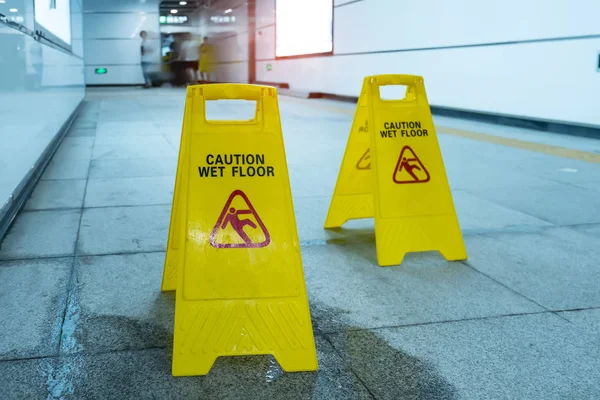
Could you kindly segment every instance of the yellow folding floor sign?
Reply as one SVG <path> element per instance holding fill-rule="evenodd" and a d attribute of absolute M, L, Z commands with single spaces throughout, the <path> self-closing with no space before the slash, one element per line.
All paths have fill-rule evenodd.
<path fill-rule="evenodd" d="M 172 273 L 177 278 L 173 362 L 173 376 L 206 375 L 218 356 L 273 354 L 285 371 L 311 371 L 317 369 L 317 358 L 305 285 L 280 121 L 276 89 L 272 87 L 240 84 L 214 84 L 188 87 L 175 193 L 162 289 L 168 288 Z M 255 118 L 248 121 L 206 121 L 205 101 L 220 99 L 243 99 L 257 101 Z M 176 266 L 174 272 L 169 271 L 172 259 Z"/>
<path fill-rule="evenodd" d="M 357 105 L 352 126 L 338 178 L 325 224 L 325 228 L 335 228 L 340 227 L 350 219 L 355 219 L 373 217 L 372 176 L 368 113 L 366 87 L 363 86 Z"/>
<path fill-rule="evenodd" d="M 347 219 L 374 216 L 378 263 L 382 266 L 396 265 L 401 263 L 406 253 L 411 252 L 438 250 L 448 260 L 465 260 L 467 255 L 455 210 L 426 94 L 422 77 L 405 75 L 379 75 L 365 78 L 355 117 L 361 114 L 361 100 L 365 102 L 368 113 L 371 164 L 372 200 L 365 196 L 358 197 L 351 192 L 343 203 L 335 198 L 341 194 L 338 190 L 344 176 L 351 173 L 349 149 L 359 145 L 353 143 L 356 136 L 353 131 L 350 136 L 330 209 L 326 227 L 340 226 Z M 402 85 L 407 87 L 405 98 L 400 100 L 383 100 L 380 95 L 380 86 Z M 372 201 L 374 211 L 369 215 L 365 212 L 354 218 L 346 204 L 360 201 Z M 337 216 L 330 223 L 329 219 L 331 215 Z M 369 205 L 363 205 L 363 210 L 368 209 Z M 358 183 L 362 190 L 364 184 Z"/>
<path fill-rule="evenodd" d="M 175 184 L 170 220 L 170 224 L 164 268 L 161 291 L 172 291 L 176 290 L 177 284 L 177 279 L 178 257 L 180 252 L 182 241 L 180 237 L 181 230 L 178 226 L 180 220 L 179 211 L 180 204 L 179 200 L 180 196 L 180 182 L 183 175 L 182 162 L 186 156 L 183 150 L 187 150 L 187 146 L 182 145 L 184 135 L 182 134 L 181 138 Z M 182 132 L 188 131 L 190 126 L 191 112 L 192 101 L 186 102 L 183 121 Z"/>

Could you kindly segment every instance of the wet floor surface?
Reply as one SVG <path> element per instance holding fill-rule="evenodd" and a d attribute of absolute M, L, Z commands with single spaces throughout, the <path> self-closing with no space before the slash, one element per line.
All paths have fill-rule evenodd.
<path fill-rule="evenodd" d="M 353 221 L 336 230 L 322 229 L 352 120 L 352 104 L 280 97 L 282 123 L 304 269 L 319 360 L 319 372 L 285 374 L 271 356 L 219 358 L 207 377 L 171 377 L 174 295 L 160 292 L 184 102 L 183 90 L 92 89 L 80 114 L 0 248 L 0 389 L 3 399 L 479 399 L 600 399 L 600 164 L 593 161 L 600 152 L 600 141 L 436 117 L 442 152 L 469 258 L 463 262 L 447 262 L 437 253 L 408 254 L 401 266 L 377 267 L 372 219 Z M 212 105 L 210 111 L 216 118 L 247 118 L 249 108 L 226 102 Z M 498 137 L 527 141 L 538 145 L 526 148 L 498 144 Z M 549 156 L 546 145 L 562 147 L 569 157 Z M 578 159 L 580 152 L 590 154 L 591 163 Z M 475 131 L 479 135 L 457 134 L 460 130 Z"/>

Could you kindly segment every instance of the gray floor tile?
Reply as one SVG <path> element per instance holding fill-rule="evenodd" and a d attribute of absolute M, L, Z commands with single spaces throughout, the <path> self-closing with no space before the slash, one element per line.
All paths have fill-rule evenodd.
<path fill-rule="evenodd" d="M 72 125 L 72 128 L 77 129 L 95 129 L 97 126 L 96 118 L 92 119 L 89 118 L 90 115 L 88 115 L 88 118 L 77 118 Z M 97 114 L 92 116 L 97 117 Z"/>
<path fill-rule="evenodd" d="M 159 123 L 158 125 L 161 133 L 169 137 L 170 142 L 172 137 L 174 142 L 178 142 L 176 143 L 179 144 L 181 136 L 182 131 L 182 127 L 181 123 L 173 125 L 163 125 Z"/>
<path fill-rule="evenodd" d="M 93 150 L 93 159 L 122 159 L 143 158 L 166 157 L 177 157 L 177 153 L 175 150 L 165 138 L 161 136 L 153 136 L 158 139 L 151 142 L 145 143 L 142 141 L 136 144 L 126 144 L 96 145 Z"/>
<path fill-rule="evenodd" d="M 597 282 L 600 282 L 600 269 L 597 268 L 600 255 L 597 238 L 565 228 L 551 228 L 540 234 L 491 235 L 470 238 L 468 248 L 470 265 L 531 299 L 552 310 L 561 310 L 591 307 L 600 307 L 600 293 Z"/>
<path fill-rule="evenodd" d="M 56 399 L 60 396 L 52 397 L 54 395 L 59 395 L 63 392 L 57 389 L 60 385 L 61 381 L 55 378 L 59 375 L 58 360 L 53 358 L 44 358 L 40 359 L 36 359 L 13 361 L 0 361 L 0 388 L 3 400 L 45 399 Z"/>
<path fill-rule="evenodd" d="M 96 129 L 94 128 L 71 128 L 68 133 L 66 137 L 95 137 L 96 135 Z"/>
<path fill-rule="evenodd" d="M 109 99 L 103 99 L 100 103 L 100 110 L 104 111 L 108 111 L 113 114 L 126 114 L 134 112 L 142 112 L 143 110 L 140 104 L 134 99 L 118 99 L 113 98 Z M 125 112 L 119 113 L 120 110 Z"/>
<path fill-rule="evenodd" d="M 171 346 L 173 334 L 174 293 L 161 293 L 160 289 L 162 278 L 164 259 L 164 253 L 143 253 L 132 255 L 90 257 L 78 258 L 76 266 L 76 283 L 66 322 L 73 322 L 74 328 L 69 337 L 64 339 L 62 351 L 71 352 L 83 351 L 88 354 L 101 352 Z"/>
<path fill-rule="evenodd" d="M 104 110 L 100 112 L 98 119 L 99 123 L 110 122 L 115 122 L 122 123 L 120 122 L 131 123 L 146 122 L 152 120 L 152 113 L 147 111 L 137 111 L 119 110 L 119 112 L 109 111 Z M 144 132 L 142 131 L 133 131 L 136 132 Z"/>
<path fill-rule="evenodd" d="M 137 135 L 124 135 L 120 136 L 114 135 L 108 135 L 97 137 L 95 141 L 95 146 L 119 146 L 119 145 L 127 147 L 138 146 L 164 145 L 165 141 L 164 135 L 160 134 L 154 134 L 141 137 Z"/>
<path fill-rule="evenodd" d="M 155 158 L 116 159 L 108 159 L 92 160 L 90 168 L 90 179 L 132 178 L 143 177 L 175 176 L 177 167 L 177 157 L 157 157 Z"/>
<path fill-rule="evenodd" d="M 94 137 L 65 137 L 60 146 L 54 155 L 52 160 L 72 162 L 76 160 L 90 160 L 94 141 Z"/>
<path fill-rule="evenodd" d="M 44 180 L 71 179 L 86 179 L 88 175 L 88 171 L 90 163 L 90 159 L 74 160 L 64 159 L 53 159 L 48 165 L 41 179 Z"/>
<path fill-rule="evenodd" d="M 138 98 L 138 102 L 144 109 L 151 108 L 157 111 L 168 112 L 182 118 L 185 105 L 185 89 L 181 88 L 181 89 L 175 89 L 171 92 L 169 91 L 168 101 L 165 101 L 165 97 L 161 96 L 143 97 Z M 165 120 L 163 117 L 159 120 Z M 179 90 L 179 92 L 175 91 Z"/>
<path fill-rule="evenodd" d="M 595 236 L 596 237 L 600 237 L 600 224 L 591 224 L 589 225 L 584 225 L 573 227 L 572 228 L 573 230 Z"/>
<path fill-rule="evenodd" d="M 305 137 L 301 137 L 300 134 L 294 134 L 290 133 L 290 137 L 285 138 L 286 157 L 288 165 L 315 165 L 320 166 L 324 169 L 328 169 L 331 173 L 338 171 L 343 158 L 345 146 L 345 141 L 334 139 L 321 138 L 317 140 L 311 140 Z M 307 142 L 310 142 L 310 151 L 307 151 Z"/>
<path fill-rule="evenodd" d="M 594 223 L 600 222 L 600 195 L 594 191 L 563 184 L 557 183 L 539 187 L 530 187 L 525 190 L 521 188 L 509 187 L 468 190 L 472 193 L 500 205 L 520 211 L 546 221 L 562 225 L 571 224 Z"/>
<path fill-rule="evenodd" d="M 600 397 L 600 350 L 589 338 L 580 336 L 573 325 L 552 314 L 500 318 L 370 331 L 347 332 L 331 336 L 336 348 L 375 396 L 379 399 L 593 399 Z"/>
<path fill-rule="evenodd" d="M 324 332 L 330 332 L 348 328 L 367 328 L 403 325 L 541 311 L 540 307 L 491 280 L 460 262 L 447 262 L 437 253 L 408 254 L 400 267 L 379 267 L 376 262 L 375 248 L 374 244 L 311 246 L 302 248 L 303 262 L 313 319 L 318 329 Z"/>
<path fill-rule="evenodd" d="M 89 179 L 85 201 L 85 207 L 119 206 L 140 205 L 171 204 L 173 197 L 173 190 L 175 182 L 175 176 L 171 177 L 152 177 L 132 178 L 110 179 Z"/>
<path fill-rule="evenodd" d="M 91 110 L 84 110 L 80 111 L 76 119 L 76 122 L 96 122 L 99 118 L 100 113 L 99 110 L 95 110 L 89 109 Z"/>
<path fill-rule="evenodd" d="M 178 152 L 180 148 L 181 138 L 180 134 L 164 134 L 165 137 L 171 146 Z"/>
<path fill-rule="evenodd" d="M 596 338 L 597 341 L 600 345 L 600 308 L 591 309 L 574 311 L 561 312 L 559 315 L 575 324 L 578 327 L 582 329 L 591 335 Z"/>
<path fill-rule="evenodd" d="M 170 220 L 171 206 L 142 206 L 138 207 L 124 207 L 89 209 L 84 210 L 78 244 L 78 253 L 86 255 L 99 254 L 127 253 L 165 250 Z"/>
<path fill-rule="evenodd" d="M 183 116 L 185 108 L 185 104 L 181 104 L 174 108 L 166 108 L 162 110 L 156 110 L 152 117 L 154 121 L 158 124 L 164 121 L 167 121 L 173 124 L 177 124 L 181 127 L 183 119 Z"/>
<path fill-rule="evenodd" d="M 352 220 L 347 222 L 342 228 L 326 230 L 323 228 L 331 200 L 331 196 L 321 196 L 317 197 L 298 197 L 294 198 L 294 208 L 299 239 L 301 242 L 305 242 L 339 240 L 347 241 L 366 240 L 374 240 L 374 223 L 373 219 Z"/>
<path fill-rule="evenodd" d="M 178 120 L 166 119 L 156 120 L 155 122 L 159 128 L 167 128 L 178 129 L 180 130 L 173 132 L 181 134 L 182 124 L 182 119 Z"/>
<path fill-rule="evenodd" d="M 521 212 L 510 209 L 462 191 L 456 190 L 453 193 L 453 199 L 461 228 L 465 235 L 491 231 L 518 230 L 535 229 L 541 227 L 553 226 L 552 224 Z"/>
<path fill-rule="evenodd" d="M 337 179 L 338 171 L 331 168 L 323 168 L 319 166 L 303 165 L 292 165 L 288 167 L 288 171 L 292 194 L 296 197 L 329 196 L 330 198 L 333 194 Z"/>
<path fill-rule="evenodd" d="M 67 287 L 73 262 L 71 258 L 22 261 L 0 262 L 0 330 L 0 360 L 37 357 L 57 355 L 60 335 L 62 318 L 66 305 Z M 2 378 L 0 378 L 0 388 L 2 385 Z"/>
<path fill-rule="evenodd" d="M 133 352 L 120 352 L 86 357 L 83 368 L 87 373 L 81 375 L 77 381 L 75 395 L 85 394 L 91 398 L 114 399 L 120 398 L 153 399 L 157 398 L 182 399 L 196 398 L 235 399 L 371 399 L 370 395 L 348 368 L 343 364 L 333 348 L 324 339 L 316 338 L 320 366 L 318 372 L 283 373 L 277 364 L 271 361 L 270 356 L 226 357 L 218 359 L 208 375 L 204 377 L 181 377 L 175 378 L 171 376 L 171 349 L 148 350 Z"/>
<path fill-rule="evenodd" d="M 156 135 L 160 134 L 158 127 L 154 122 L 141 119 L 138 121 L 111 121 L 107 122 L 105 121 L 99 122 L 97 129 L 97 134 L 98 138 L 106 136 L 139 136 Z M 143 138 L 139 138 L 140 142 L 143 142 Z"/>
<path fill-rule="evenodd" d="M 577 185 L 581 187 L 584 188 L 589 189 L 594 191 L 600 195 L 600 182 L 589 182 L 585 183 L 581 183 Z M 600 180 L 600 172 L 596 175 L 598 180 Z"/>
<path fill-rule="evenodd" d="M 57 208 L 81 208 L 83 202 L 86 180 L 46 180 L 38 183 L 31 197 L 25 206 L 25 210 L 39 210 Z"/>
<path fill-rule="evenodd" d="M 449 183 L 452 189 L 465 189 L 477 193 L 488 190 L 492 192 L 506 190 L 516 193 L 531 187 L 539 187 L 552 184 L 550 180 L 535 176 L 529 171 L 520 170 L 506 166 L 505 160 L 490 160 L 487 155 L 470 153 L 472 158 L 466 161 L 464 157 L 453 157 L 450 155 L 459 154 L 468 144 L 461 143 L 454 148 L 447 149 L 442 146 L 442 150 L 446 156 L 444 160 L 447 175 Z"/>
<path fill-rule="evenodd" d="M 531 163 L 532 174 L 554 181 L 586 187 L 589 184 L 600 183 L 600 165 L 587 162 L 568 159 L 557 157 L 548 157 L 541 160 L 526 160 L 525 163 Z"/>
<path fill-rule="evenodd" d="M 54 256 L 68 256 L 74 253 L 75 242 L 79 226 L 80 210 L 56 211 L 35 211 L 21 212 L 0 247 L 0 259 L 32 258 Z"/>

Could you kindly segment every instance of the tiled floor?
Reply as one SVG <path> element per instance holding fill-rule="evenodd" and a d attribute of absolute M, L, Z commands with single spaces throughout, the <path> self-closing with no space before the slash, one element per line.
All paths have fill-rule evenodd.
<path fill-rule="evenodd" d="M 0 391 L 2 399 L 369 399 L 600 399 L 600 165 L 446 134 L 438 135 L 469 257 L 467 261 L 450 263 L 433 253 L 409 254 L 400 266 L 381 268 L 376 265 L 373 220 L 352 221 L 339 230 L 322 230 L 350 126 L 352 105 L 321 100 L 279 99 L 304 268 L 319 360 L 318 373 L 283 373 L 274 360 L 268 356 L 221 358 L 206 377 L 173 378 L 171 372 L 174 296 L 160 291 L 184 101 L 183 90 L 90 89 L 84 109 L 49 165 L 32 196 L 0 247 Z M 598 153 L 600 141 L 437 117 L 437 125 Z M 245 110 L 227 103 L 211 109 L 217 117 L 242 116 Z"/>

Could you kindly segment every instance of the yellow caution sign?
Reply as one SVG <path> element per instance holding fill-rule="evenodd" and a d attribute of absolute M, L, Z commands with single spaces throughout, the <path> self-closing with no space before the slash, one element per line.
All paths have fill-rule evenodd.
<path fill-rule="evenodd" d="M 334 228 L 341 227 L 347 220 L 373 217 L 374 213 L 373 206 L 371 161 L 368 110 L 366 87 L 363 86 L 358 102 L 340 171 L 325 224 L 325 228 Z"/>
<path fill-rule="evenodd" d="M 171 260 L 176 265 L 174 275 L 177 281 L 173 360 L 173 376 L 206 375 L 218 356 L 273 354 L 285 371 L 314 371 L 318 365 L 305 285 L 280 121 L 276 88 L 241 84 L 213 84 L 188 87 L 177 179 L 165 267 L 164 289 L 169 289 Z M 205 101 L 220 99 L 243 99 L 256 101 L 256 117 L 247 121 L 206 121 Z"/>
<path fill-rule="evenodd" d="M 166 292 L 176 290 L 177 284 L 177 280 L 178 258 L 182 242 L 180 238 L 181 229 L 179 227 L 179 223 L 181 219 L 179 210 L 180 204 L 179 200 L 180 196 L 180 183 L 184 173 L 182 166 L 182 162 L 186 157 L 185 150 L 188 150 L 187 147 L 180 143 L 175 185 L 173 197 L 167 246 L 161 290 Z M 186 102 L 183 121 L 181 141 L 183 140 L 183 133 L 190 129 L 191 110 L 192 102 Z"/>
<path fill-rule="evenodd" d="M 359 218 L 374 216 L 378 263 L 382 266 L 396 265 L 401 263 L 406 253 L 438 250 L 448 260 L 466 260 L 467 255 L 455 210 L 428 102 L 422 77 L 405 75 L 379 75 L 365 78 L 361 95 L 368 111 L 372 198 L 364 195 L 358 196 L 347 189 L 343 192 L 337 189 L 351 185 L 351 179 L 345 181 L 341 178 L 357 172 L 351 168 L 349 149 L 356 147 L 354 130 L 350 136 L 325 227 L 334 227 L 353 217 L 348 205 L 351 201 L 353 209 L 359 208 L 358 201 L 370 201 L 374 210 L 369 216 L 365 211 Z M 383 100 L 380 95 L 380 86 L 402 85 L 407 87 L 405 98 L 397 100 Z M 342 201 L 335 199 L 347 194 L 350 199 Z M 355 116 L 362 113 L 360 99 Z M 365 192 L 364 184 L 360 182 L 361 192 Z M 332 214 L 335 218 L 330 223 L 329 218 Z M 366 211 L 370 205 L 362 205 Z"/>

